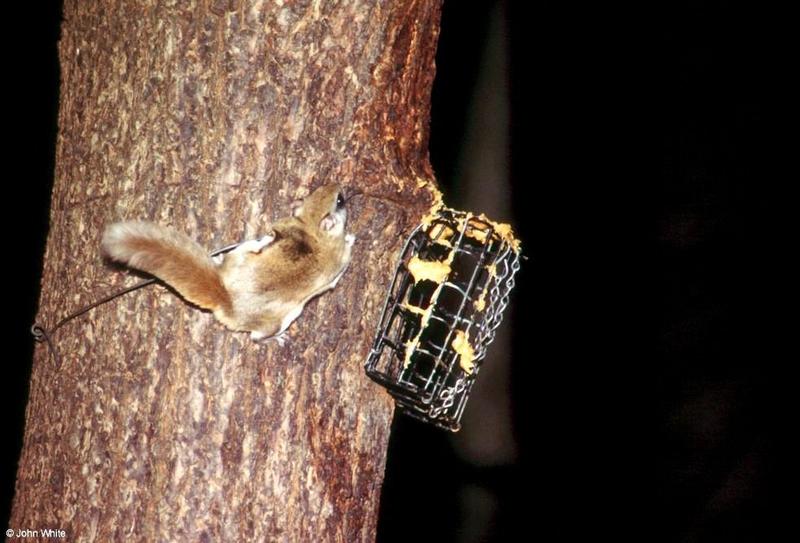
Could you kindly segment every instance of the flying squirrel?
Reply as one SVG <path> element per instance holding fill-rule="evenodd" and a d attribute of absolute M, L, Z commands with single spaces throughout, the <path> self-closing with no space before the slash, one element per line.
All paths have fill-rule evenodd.
<path fill-rule="evenodd" d="M 346 202 L 338 185 L 328 184 L 317 189 L 303 200 L 292 203 L 292 216 L 278 220 L 266 236 L 244 242 L 223 256 L 213 258 L 196 242 L 180 232 L 150 222 L 122 222 L 109 225 L 104 232 L 101 245 L 102 252 L 110 259 L 155 276 L 174 288 L 183 298 L 195 305 L 213 312 L 215 318 L 231 330 L 249 332 L 254 341 L 272 338 L 283 344 L 288 326 L 299 316 L 308 300 L 334 287 L 349 264 L 354 235 L 345 233 Z"/>

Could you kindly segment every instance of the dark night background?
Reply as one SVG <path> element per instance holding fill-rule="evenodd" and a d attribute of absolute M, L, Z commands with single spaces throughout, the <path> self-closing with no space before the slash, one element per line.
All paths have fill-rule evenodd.
<path fill-rule="evenodd" d="M 510 186 L 509 213 L 529 257 L 518 277 L 509 348 L 505 452 L 478 463 L 464 451 L 464 441 L 405 417 L 395 419 L 383 497 L 379 542 L 429 540 L 462 542 L 555 539 L 561 541 L 598 536 L 647 541 L 774 541 L 784 518 L 777 495 L 779 438 L 783 430 L 779 340 L 783 335 L 777 311 L 783 297 L 779 202 L 778 139 L 772 128 L 777 114 L 779 15 L 725 1 L 675 2 L 638 11 L 543 2 L 445 1 L 432 108 L 431 159 L 448 201 L 459 202 L 463 181 L 488 140 L 503 146 L 497 159 Z M 35 312 L 53 169 L 58 91 L 57 39 L 60 16 L 59 2 L 39 2 L 7 20 L 21 36 L 5 48 L 7 102 L 7 187 L 13 187 L 6 261 L 11 261 L 13 301 L 5 333 L 13 348 L 4 365 L 4 460 L 2 466 L 2 515 L 8 514 L 21 439 L 32 345 L 28 330 Z M 476 112 L 487 97 L 500 97 L 487 112 L 494 139 L 474 141 Z"/>

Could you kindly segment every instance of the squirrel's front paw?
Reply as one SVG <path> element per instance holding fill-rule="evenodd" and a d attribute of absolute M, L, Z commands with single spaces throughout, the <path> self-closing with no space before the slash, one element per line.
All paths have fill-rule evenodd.
<path fill-rule="evenodd" d="M 274 241 L 275 237 L 273 234 L 268 234 L 259 239 L 246 241 L 240 244 L 233 252 L 242 253 L 260 253 L 262 249 L 270 245 Z"/>

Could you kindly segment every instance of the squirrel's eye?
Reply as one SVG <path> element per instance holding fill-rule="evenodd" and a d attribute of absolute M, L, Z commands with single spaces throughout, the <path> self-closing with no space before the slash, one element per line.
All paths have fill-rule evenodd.
<path fill-rule="evenodd" d="M 341 193 L 339 193 L 337 197 L 336 204 L 337 209 L 340 209 L 344 207 L 345 203 L 345 201 Z"/>

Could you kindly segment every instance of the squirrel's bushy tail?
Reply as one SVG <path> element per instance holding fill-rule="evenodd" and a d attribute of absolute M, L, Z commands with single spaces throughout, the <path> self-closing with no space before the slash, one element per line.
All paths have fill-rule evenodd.
<path fill-rule="evenodd" d="M 202 248 L 193 240 L 181 233 L 152 223 L 142 222 L 123 222 L 110 225 L 105 230 L 102 241 L 102 252 L 111 259 L 154 275 L 171 286 L 188 301 L 202 308 L 214 311 L 229 312 L 231 305 L 231 298 L 225 287 L 214 263 Z"/>

